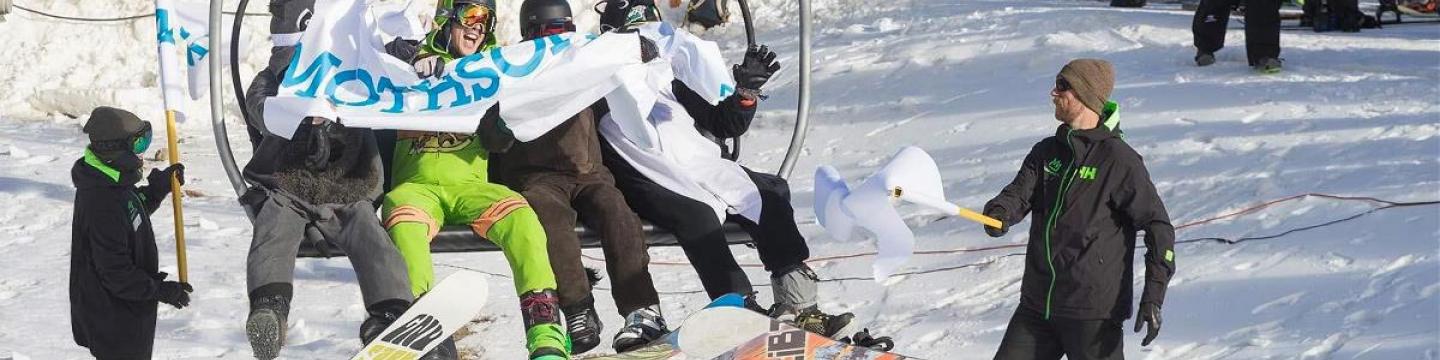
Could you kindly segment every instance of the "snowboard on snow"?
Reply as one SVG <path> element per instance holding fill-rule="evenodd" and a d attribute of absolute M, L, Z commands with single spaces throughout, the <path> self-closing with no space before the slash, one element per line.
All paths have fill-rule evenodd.
<path fill-rule="evenodd" d="M 488 276 L 477 272 L 461 270 L 445 278 L 415 303 L 373 341 L 350 359 L 355 360 L 411 360 L 420 358 L 477 316 L 485 305 L 488 293 L 487 288 Z"/>
<path fill-rule="evenodd" d="M 903 356 L 845 342 L 802 330 L 786 323 L 744 308 L 744 298 L 737 294 L 728 294 L 717 299 L 700 311 L 689 316 L 678 329 L 650 344 L 625 353 L 577 358 L 591 360 L 679 360 L 702 359 L 729 360 L 891 360 L 910 359 Z"/>
<path fill-rule="evenodd" d="M 689 323 L 688 319 L 680 328 L 674 330 L 651 343 L 623 353 L 586 356 L 582 355 L 575 358 L 583 360 L 662 360 L 711 359 L 707 357 L 704 358 L 689 356 L 681 352 L 678 342 L 680 331 Z M 709 309 L 721 307 L 744 308 L 744 297 L 738 294 L 730 293 L 717 298 L 703 309 Z"/>
<path fill-rule="evenodd" d="M 679 341 L 682 352 L 719 360 L 793 360 L 797 359 L 816 360 L 889 360 L 910 359 L 904 356 L 856 345 L 809 332 L 779 320 L 741 308 L 724 307 L 703 310 L 686 320 L 686 326 L 682 328 Z"/>

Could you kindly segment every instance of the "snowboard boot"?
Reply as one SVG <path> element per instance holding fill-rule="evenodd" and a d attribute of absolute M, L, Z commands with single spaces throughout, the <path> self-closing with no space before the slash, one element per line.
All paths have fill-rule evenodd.
<path fill-rule="evenodd" d="M 530 359 L 568 359 L 570 354 L 570 343 L 566 335 L 565 329 L 560 325 L 561 313 L 558 306 L 558 296 L 553 289 L 543 289 L 524 293 L 520 297 L 522 316 L 526 331 L 527 347 Z"/>
<path fill-rule="evenodd" d="M 381 335 L 383 331 L 395 322 L 408 309 L 411 304 L 405 300 L 393 299 L 379 302 L 366 308 L 369 316 L 360 326 L 359 335 L 363 345 L 368 345 Z M 422 360 L 458 360 L 458 351 L 452 338 L 446 337 L 433 349 L 421 357 Z M 425 344 L 417 344 L 423 346 Z"/>
<path fill-rule="evenodd" d="M 788 322 L 806 331 L 833 338 L 844 330 L 852 321 L 855 315 L 847 312 L 834 315 L 826 314 L 818 309 L 818 305 L 797 309 L 790 309 L 778 303 L 772 310 L 772 316 L 779 320 Z"/>
<path fill-rule="evenodd" d="M 1198 52 L 1194 59 L 1197 66 L 1203 67 L 1211 65 L 1215 63 L 1216 59 L 1213 53 L 1205 52 Z"/>
<path fill-rule="evenodd" d="M 1255 71 L 1264 74 L 1274 74 L 1279 73 L 1282 69 L 1282 60 L 1275 58 L 1264 58 L 1257 62 L 1254 66 Z"/>
<path fill-rule="evenodd" d="M 802 329 L 829 337 L 841 332 L 853 319 L 853 314 L 845 313 L 834 315 L 826 314 L 818 310 L 816 298 L 818 277 L 812 269 L 802 263 L 775 272 L 771 279 L 776 303 L 770 310 L 770 316 L 783 321 L 791 322 Z"/>
<path fill-rule="evenodd" d="M 636 349 L 656 340 L 670 332 L 661 314 L 659 305 L 652 305 L 629 312 L 625 317 L 625 325 L 616 335 L 613 342 L 613 346 L 617 353 L 621 353 Z"/>
<path fill-rule="evenodd" d="M 766 315 L 770 315 L 770 310 L 760 305 L 756 299 L 757 293 L 754 292 L 744 295 L 744 308 L 748 309 L 755 312 Z"/>
<path fill-rule="evenodd" d="M 250 311 L 246 323 L 246 334 L 251 346 L 255 358 L 265 360 L 276 359 L 286 337 L 287 319 L 289 310 L 290 298 L 289 294 L 270 294 L 251 298 Z"/>
<path fill-rule="evenodd" d="M 588 297 L 580 303 L 562 309 L 565 319 L 567 333 L 571 342 L 574 354 L 585 353 L 598 346 L 601 341 L 600 336 L 603 326 L 593 305 L 593 297 Z"/>

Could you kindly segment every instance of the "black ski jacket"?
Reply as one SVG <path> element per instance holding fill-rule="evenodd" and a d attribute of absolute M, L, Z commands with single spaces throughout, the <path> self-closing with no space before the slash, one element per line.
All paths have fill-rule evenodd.
<path fill-rule="evenodd" d="M 1133 262 L 1137 231 L 1144 230 L 1146 273 L 1141 301 L 1162 305 L 1168 282 L 1174 272 L 1174 229 L 1141 158 L 1121 137 L 1118 105 L 1108 103 L 1101 127 L 1088 130 L 1074 130 L 1062 124 L 1056 134 L 1037 143 L 1027 156 L 1014 180 L 985 205 L 986 212 L 1008 224 L 1018 223 L 1028 214 L 1033 215 L 1021 291 L 1021 305 L 1041 313 L 1045 318 L 1056 317 L 1068 319 L 1127 319 L 1132 311 Z"/>
<path fill-rule="evenodd" d="M 160 205 L 166 193 L 153 191 L 151 186 L 135 188 L 140 176 L 138 172 L 116 172 L 87 152 L 87 157 L 76 161 L 72 169 L 72 180 L 76 188 L 72 229 L 72 243 L 69 289 L 72 331 L 76 344 L 88 348 L 96 357 L 147 358 L 151 356 L 156 322 L 157 292 L 163 275 L 158 272 L 158 253 L 149 217 Z"/>

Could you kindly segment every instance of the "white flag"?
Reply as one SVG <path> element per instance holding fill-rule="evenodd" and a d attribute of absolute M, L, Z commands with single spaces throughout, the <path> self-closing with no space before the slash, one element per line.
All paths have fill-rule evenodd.
<path fill-rule="evenodd" d="M 156 16 L 161 68 L 162 87 L 165 94 L 166 109 L 180 110 L 182 103 L 180 82 L 186 82 L 190 98 L 199 100 L 208 89 L 208 63 L 212 53 L 208 40 L 208 5 L 202 2 L 179 0 L 156 0 Z M 179 75 L 182 62 L 185 70 L 185 76 Z"/>

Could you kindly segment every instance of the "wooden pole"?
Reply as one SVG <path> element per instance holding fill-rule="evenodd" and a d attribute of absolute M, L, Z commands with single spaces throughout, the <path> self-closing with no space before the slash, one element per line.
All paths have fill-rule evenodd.
<path fill-rule="evenodd" d="M 188 284 L 188 277 L 182 206 L 182 191 L 178 174 L 173 173 L 170 180 L 172 188 L 171 194 L 174 217 L 174 225 L 176 244 L 176 251 L 179 281 Z M 170 165 L 179 164 L 179 156 L 175 114 L 174 110 L 166 110 L 168 152 Z"/>

